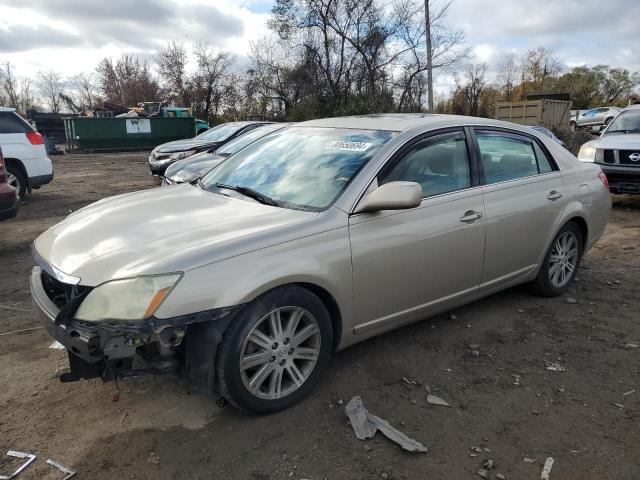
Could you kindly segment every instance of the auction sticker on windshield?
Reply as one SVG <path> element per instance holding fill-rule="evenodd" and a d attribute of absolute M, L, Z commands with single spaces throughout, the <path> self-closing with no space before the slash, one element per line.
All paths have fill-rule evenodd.
<path fill-rule="evenodd" d="M 370 148 L 371 143 L 360 142 L 342 141 L 334 141 L 328 145 L 325 149 L 328 150 L 339 150 L 346 151 L 363 152 Z"/>

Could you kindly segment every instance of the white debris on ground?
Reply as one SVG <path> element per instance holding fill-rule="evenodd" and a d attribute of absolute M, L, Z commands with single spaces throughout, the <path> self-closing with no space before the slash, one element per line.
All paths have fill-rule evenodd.
<path fill-rule="evenodd" d="M 546 370 L 551 371 L 560 372 L 564 372 L 566 371 L 565 367 L 564 367 L 558 363 L 545 361 L 546 369 Z"/>
<path fill-rule="evenodd" d="M 366 440 L 374 437 L 377 431 L 379 431 L 388 438 L 396 443 L 405 450 L 411 452 L 426 453 L 427 449 L 423 444 L 409 437 L 390 425 L 387 421 L 368 412 L 364 406 L 362 400 L 359 396 L 354 396 L 346 406 L 345 410 L 357 439 Z"/>
<path fill-rule="evenodd" d="M 450 407 L 450 404 L 441 398 L 437 396 L 428 393 L 427 398 L 427 402 L 434 405 L 438 405 L 448 407 Z"/>
<path fill-rule="evenodd" d="M 549 480 L 550 476 L 551 470 L 555 461 L 553 457 L 548 457 L 546 460 L 542 470 L 540 480 Z"/>

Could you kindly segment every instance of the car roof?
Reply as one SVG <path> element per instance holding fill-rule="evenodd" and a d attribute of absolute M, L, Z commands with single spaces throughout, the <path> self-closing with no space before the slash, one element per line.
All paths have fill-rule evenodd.
<path fill-rule="evenodd" d="M 8 107 L 4 107 L 0 106 L 0 112 L 15 112 L 15 108 Z"/>
<path fill-rule="evenodd" d="M 390 113 L 386 114 L 374 114 L 327 118 L 300 122 L 295 126 L 304 127 L 321 127 L 346 128 L 368 130 L 382 130 L 402 132 L 417 127 L 426 127 L 431 125 L 435 128 L 451 126 L 478 125 L 495 126 L 523 130 L 522 125 L 497 120 L 475 117 L 439 114 L 413 113 Z"/>

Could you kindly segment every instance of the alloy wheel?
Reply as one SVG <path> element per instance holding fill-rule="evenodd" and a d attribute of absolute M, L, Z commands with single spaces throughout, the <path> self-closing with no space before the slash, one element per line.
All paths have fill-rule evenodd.
<path fill-rule="evenodd" d="M 551 284 L 556 288 L 563 288 L 571 279 L 575 271 L 578 262 L 579 250 L 579 244 L 577 236 L 572 231 L 567 231 L 558 237 L 555 243 L 549 259 L 548 271 Z"/>
<path fill-rule="evenodd" d="M 19 193 L 20 191 L 21 186 L 20 184 L 20 180 L 14 175 L 12 173 L 7 171 L 7 183 L 11 186 L 15 188 Z"/>
<path fill-rule="evenodd" d="M 320 356 L 321 344 L 321 333 L 317 320 L 305 309 L 298 307 L 282 307 L 274 310 L 263 317 L 252 329 L 244 342 L 240 357 L 240 369 L 242 381 L 246 389 L 254 396 L 265 399 L 277 399 L 285 397 L 300 388 L 311 374 Z"/>

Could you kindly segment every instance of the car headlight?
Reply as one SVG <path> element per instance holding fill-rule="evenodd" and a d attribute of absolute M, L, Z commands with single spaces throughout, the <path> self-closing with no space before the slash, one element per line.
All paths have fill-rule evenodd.
<path fill-rule="evenodd" d="M 196 150 L 187 150 L 189 151 L 178 152 L 171 154 L 169 157 L 170 160 L 180 160 L 188 157 L 196 153 Z"/>
<path fill-rule="evenodd" d="M 170 180 L 175 183 L 188 183 L 192 182 L 201 176 L 202 176 L 201 170 L 197 169 L 182 169 L 172 176 Z M 205 173 L 209 170 L 204 169 Z"/>
<path fill-rule="evenodd" d="M 585 162 L 594 162 L 596 155 L 596 148 L 587 144 L 583 144 L 578 154 L 578 159 Z"/>
<path fill-rule="evenodd" d="M 108 321 L 140 321 L 150 318 L 181 278 L 181 274 L 177 273 L 168 275 L 142 276 L 128 279 L 109 281 L 93 289 L 82 302 L 75 315 L 77 319 L 89 322 Z"/>

